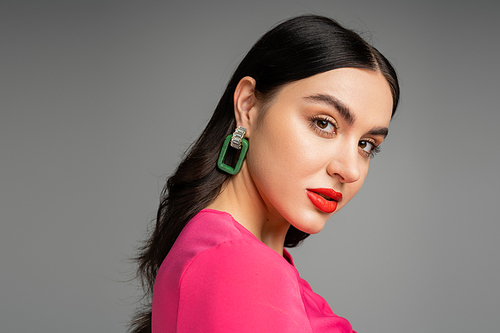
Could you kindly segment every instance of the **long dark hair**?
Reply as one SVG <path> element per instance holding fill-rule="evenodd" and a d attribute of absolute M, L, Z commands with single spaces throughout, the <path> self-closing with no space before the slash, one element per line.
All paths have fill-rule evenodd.
<path fill-rule="evenodd" d="M 389 62 L 378 50 L 371 46 L 353 31 L 344 28 L 329 18 L 313 15 L 306 15 L 293 18 L 283 22 L 262 36 L 251 49 L 236 69 L 210 120 L 201 135 L 190 148 L 175 172 L 167 181 L 161 195 L 155 224 L 150 236 L 144 243 L 135 259 L 138 265 L 137 275 L 142 284 L 146 305 L 134 316 L 129 328 L 133 333 L 151 332 L 151 302 L 153 286 L 157 271 L 187 222 L 216 198 L 230 175 L 219 170 L 216 166 L 218 155 L 224 138 L 235 130 L 236 124 L 234 113 L 233 96 L 236 86 L 243 77 L 250 76 L 256 80 L 255 95 L 266 102 L 284 84 L 334 69 L 348 67 L 368 69 L 382 73 L 389 83 L 393 99 L 393 116 L 399 100 L 399 86 L 395 71 Z M 285 246 L 294 247 L 309 235 L 291 226 L 286 236 Z"/>

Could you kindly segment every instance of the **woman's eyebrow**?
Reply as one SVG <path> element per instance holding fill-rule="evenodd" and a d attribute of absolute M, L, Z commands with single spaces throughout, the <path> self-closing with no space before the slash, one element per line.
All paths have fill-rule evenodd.
<path fill-rule="evenodd" d="M 351 113 L 349 109 L 344 103 L 333 96 L 325 94 L 317 94 L 313 95 L 304 97 L 304 99 L 310 100 L 316 102 L 326 104 L 336 109 L 344 120 L 350 125 L 353 125 L 355 121 L 355 116 Z"/>
<path fill-rule="evenodd" d="M 388 128 L 386 127 L 376 127 L 372 129 L 366 134 L 373 135 L 387 137 L 388 133 Z"/>

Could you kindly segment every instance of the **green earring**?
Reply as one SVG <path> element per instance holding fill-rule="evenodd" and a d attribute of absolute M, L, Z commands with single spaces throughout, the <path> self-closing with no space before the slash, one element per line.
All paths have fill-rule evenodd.
<path fill-rule="evenodd" d="M 219 169 L 232 175 L 236 175 L 240 170 L 248 149 L 248 141 L 244 137 L 246 129 L 242 127 L 237 127 L 233 134 L 227 136 L 222 147 L 218 160 L 217 165 Z M 241 148 L 241 151 L 236 164 L 234 168 L 224 163 L 224 160 L 230 143 L 233 148 L 240 150 Z"/>

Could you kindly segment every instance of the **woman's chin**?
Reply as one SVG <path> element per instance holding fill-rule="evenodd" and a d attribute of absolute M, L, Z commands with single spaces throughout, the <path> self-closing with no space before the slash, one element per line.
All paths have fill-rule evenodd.
<path fill-rule="evenodd" d="M 321 212 L 317 212 L 320 214 L 308 214 L 308 216 L 298 221 L 290 223 L 292 225 L 296 228 L 306 233 L 311 234 L 315 234 L 319 233 L 323 229 L 326 224 L 328 220 L 333 214 L 326 214 Z"/>

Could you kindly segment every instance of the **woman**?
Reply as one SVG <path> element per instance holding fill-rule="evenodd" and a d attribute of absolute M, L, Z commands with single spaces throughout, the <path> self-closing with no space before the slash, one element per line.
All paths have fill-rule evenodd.
<path fill-rule="evenodd" d="M 333 313 L 324 299 L 314 293 L 306 282 L 300 278 L 285 247 L 294 247 L 309 235 L 319 232 L 330 217 L 350 200 L 360 188 L 368 171 L 369 162 L 388 133 L 388 126 L 398 104 L 399 88 L 396 74 L 387 59 L 353 32 L 324 17 L 309 15 L 290 19 L 270 30 L 252 48 L 235 71 L 209 123 L 172 176 L 168 180 L 161 197 L 156 226 L 137 259 L 147 299 L 152 295 L 152 305 L 136 316 L 132 325 L 133 332 L 309 332 L 353 332 L 349 322 Z"/>

